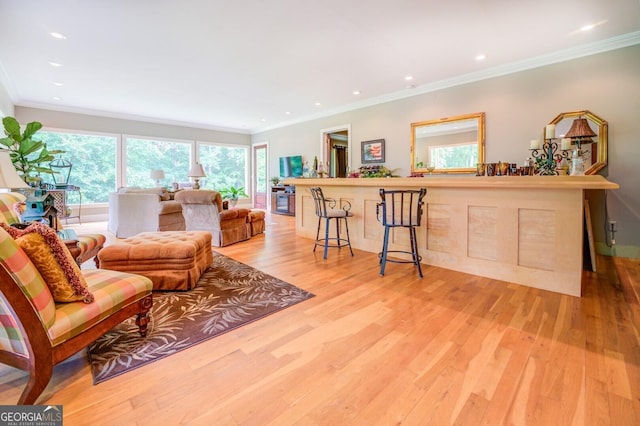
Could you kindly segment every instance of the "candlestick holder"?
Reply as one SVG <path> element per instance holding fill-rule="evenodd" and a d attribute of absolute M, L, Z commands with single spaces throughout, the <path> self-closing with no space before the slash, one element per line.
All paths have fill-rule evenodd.
<path fill-rule="evenodd" d="M 539 167 L 539 175 L 557 175 L 559 174 L 556 168 L 557 163 L 561 162 L 563 158 L 566 159 L 570 159 L 567 150 L 560 149 L 556 141 L 555 143 L 556 138 L 549 138 L 545 140 L 541 149 L 530 149 L 532 156 L 536 161 Z"/>

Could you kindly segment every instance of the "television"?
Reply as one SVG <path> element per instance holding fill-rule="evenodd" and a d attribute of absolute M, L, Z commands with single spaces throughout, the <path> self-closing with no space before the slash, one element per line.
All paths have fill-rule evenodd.
<path fill-rule="evenodd" d="M 303 174 L 303 167 L 302 156 L 296 156 L 279 157 L 279 165 L 280 177 L 284 178 L 297 177 L 301 177 Z"/>

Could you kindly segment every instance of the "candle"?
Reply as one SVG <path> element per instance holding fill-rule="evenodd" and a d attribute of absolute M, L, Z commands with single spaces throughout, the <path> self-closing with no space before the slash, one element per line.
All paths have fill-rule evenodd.
<path fill-rule="evenodd" d="M 571 148 L 571 138 L 563 138 L 561 141 L 561 149 L 564 150 L 570 150 Z"/>
<path fill-rule="evenodd" d="M 540 141 L 536 139 L 534 139 L 530 141 L 530 149 L 540 149 Z"/>
<path fill-rule="evenodd" d="M 547 124 L 545 128 L 545 139 L 551 139 L 555 138 L 555 131 L 556 125 L 554 124 Z"/>

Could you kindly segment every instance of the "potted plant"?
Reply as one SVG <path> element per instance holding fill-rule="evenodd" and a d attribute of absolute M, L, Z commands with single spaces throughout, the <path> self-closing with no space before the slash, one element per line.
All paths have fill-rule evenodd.
<path fill-rule="evenodd" d="M 280 177 L 278 176 L 272 176 L 270 180 L 272 184 L 272 186 L 276 187 L 277 186 L 280 184 Z"/>
<path fill-rule="evenodd" d="M 237 188 L 233 186 L 226 187 L 228 188 L 223 188 L 219 191 L 221 195 L 224 200 L 229 200 L 229 204 L 230 204 L 232 208 L 236 205 L 239 197 L 249 197 L 245 192 L 243 187 L 239 187 Z"/>
<path fill-rule="evenodd" d="M 21 133 L 20 125 L 14 117 L 4 117 L 2 121 L 4 126 L 5 138 L 0 139 L 0 144 L 5 147 L 9 151 L 11 159 L 18 173 L 27 184 L 38 187 L 41 180 L 40 173 L 54 174 L 50 167 L 47 164 L 54 160 L 54 155 L 65 152 L 60 150 L 48 150 L 43 142 L 33 139 L 36 132 L 42 128 L 42 124 L 36 121 L 27 124 L 23 133 Z M 46 164 L 46 167 L 41 164 Z"/>

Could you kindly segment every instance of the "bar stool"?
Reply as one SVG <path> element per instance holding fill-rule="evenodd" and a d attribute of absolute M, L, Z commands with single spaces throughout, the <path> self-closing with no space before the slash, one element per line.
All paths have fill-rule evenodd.
<path fill-rule="evenodd" d="M 342 208 L 336 208 L 336 200 L 329 198 L 325 198 L 320 187 L 314 187 L 310 189 L 314 201 L 316 213 L 318 217 L 318 224 L 315 244 L 313 250 L 315 252 L 317 245 L 324 246 L 324 252 L 323 259 L 327 259 L 328 248 L 339 248 L 348 246 L 352 257 L 353 253 L 350 242 L 347 218 L 354 216 L 350 211 L 351 205 L 347 201 Z M 330 223 L 331 219 L 335 219 L 336 227 L 336 237 L 330 237 Z M 346 232 L 346 238 L 340 238 L 340 221 L 343 220 Z M 325 234 L 324 238 L 319 238 L 322 219 L 325 219 Z"/>
<path fill-rule="evenodd" d="M 390 190 L 380 189 L 379 193 L 382 201 L 376 205 L 376 215 L 378 220 L 384 227 L 384 235 L 383 248 L 379 255 L 381 268 L 380 275 L 384 276 L 385 267 L 387 261 L 397 263 L 412 263 L 417 267 L 420 278 L 423 278 L 420 262 L 422 258 L 418 253 L 416 234 L 415 229 L 420 225 L 424 204 L 423 199 L 426 194 L 426 188 L 422 188 L 418 190 Z M 390 229 L 399 227 L 408 228 L 410 237 L 411 247 L 411 252 L 399 250 L 388 250 L 388 244 Z M 411 260 L 401 259 L 388 259 L 388 253 L 395 253 L 411 255 Z"/>

